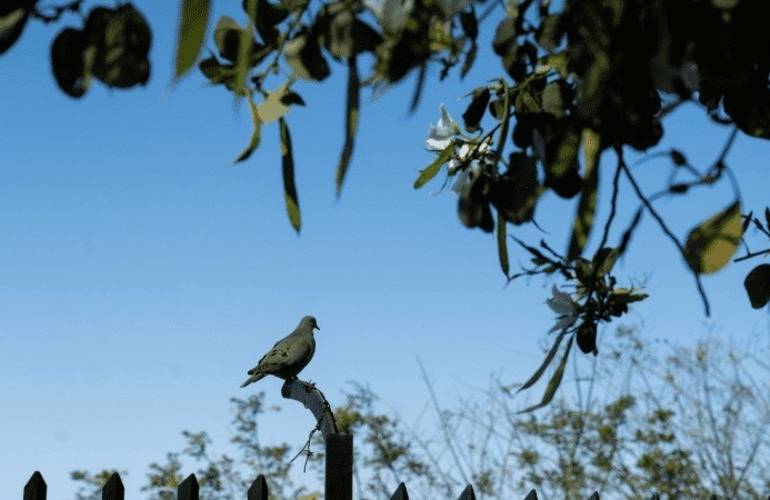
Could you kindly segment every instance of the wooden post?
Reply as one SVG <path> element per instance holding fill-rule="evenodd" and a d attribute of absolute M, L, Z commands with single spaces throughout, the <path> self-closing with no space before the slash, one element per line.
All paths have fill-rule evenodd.
<path fill-rule="evenodd" d="M 268 500 L 268 487 L 264 475 L 259 474 L 248 490 L 247 493 L 247 500 Z"/>
<path fill-rule="evenodd" d="M 392 495 L 390 500 L 409 500 L 408 492 L 405 483 L 401 482 L 396 490 Z"/>
<path fill-rule="evenodd" d="M 121 479 L 118 473 L 114 472 L 109 478 L 102 489 L 102 500 L 124 500 L 125 490 Z"/>
<path fill-rule="evenodd" d="M 39 471 L 35 471 L 27 483 L 24 488 L 23 495 L 23 500 L 46 500 L 47 490 L 47 486 L 44 479 Z"/>
<path fill-rule="evenodd" d="M 343 434 L 331 433 L 325 437 L 326 450 L 325 499 L 342 500 L 352 500 L 353 496 L 353 434 Z"/>
<path fill-rule="evenodd" d="M 199 484 L 194 474 L 190 474 L 178 487 L 177 492 L 177 496 L 178 500 L 199 500 Z"/>

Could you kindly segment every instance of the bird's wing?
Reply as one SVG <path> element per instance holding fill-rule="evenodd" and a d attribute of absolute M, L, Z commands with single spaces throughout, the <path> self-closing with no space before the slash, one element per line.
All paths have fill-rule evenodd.
<path fill-rule="evenodd" d="M 313 351 L 313 341 L 312 336 L 302 335 L 290 335 L 275 344 L 271 350 L 261 358 L 256 367 L 249 371 L 248 374 L 263 373 L 271 373 L 300 365 L 304 367 Z"/>

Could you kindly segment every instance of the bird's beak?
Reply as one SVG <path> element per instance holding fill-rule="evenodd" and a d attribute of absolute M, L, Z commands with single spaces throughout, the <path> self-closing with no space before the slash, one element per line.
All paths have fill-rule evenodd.
<path fill-rule="evenodd" d="M 319 330 L 320 332 L 320 327 L 316 324 L 314 328 Z"/>

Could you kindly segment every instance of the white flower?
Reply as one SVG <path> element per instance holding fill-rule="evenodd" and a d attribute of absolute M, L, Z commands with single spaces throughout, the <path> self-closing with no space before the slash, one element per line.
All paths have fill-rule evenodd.
<path fill-rule="evenodd" d="M 483 157 L 491 153 L 491 139 L 486 137 L 482 143 L 463 143 L 458 152 L 458 156 L 449 161 L 448 173 L 450 176 L 454 175 L 466 164 L 472 153 L 477 157 Z M 463 189 L 480 171 L 480 162 L 474 159 L 467 168 L 458 173 L 457 177 L 450 190 L 455 193 L 460 194 Z"/>
<path fill-rule="evenodd" d="M 413 6 L 413 0 L 364 0 L 365 7 L 369 9 L 378 21 L 385 34 L 396 35 L 400 33 L 408 18 Z"/>
<path fill-rule="evenodd" d="M 565 330 L 573 325 L 578 320 L 578 306 L 571 298 L 569 294 L 562 292 L 554 285 L 552 289 L 553 296 L 546 300 L 547 305 L 558 315 L 556 323 L 549 333 L 561 330 Z"/>
<path fill-rule="evenodd" d="M 451 144 L 452 139 L 458 130 L 457 124 L 448 113 L 443 103 L 440 105 L 441 115 L 437 125 L 430 124 L 429 137 L 425 142 L 425 148 L 432 151 L 442 151 Z"/>
<path fill-rule="evenodd" d="M 453 193 L 460 194 L 467 184 L 469 184 L 474 176 L 478 174 L 480 168 L 477 162 L 473 162 L 469 167 L 457 174 L 456 179 L 450 189 Z M 450 172 L 454 166 L 455 169 L 459 168 L 459 164 L 453 166 L 452 162 L 456 162 L 456 160 L 450 160 Z"/>

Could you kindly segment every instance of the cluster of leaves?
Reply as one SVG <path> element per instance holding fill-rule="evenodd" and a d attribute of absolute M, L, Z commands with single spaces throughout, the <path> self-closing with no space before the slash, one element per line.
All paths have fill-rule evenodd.
<path fill-rule="evenodd" d="M 125 88 L 146 84 L 150 75 L 150 64 L 148 57 L 152 39 L 151 31 L 143 15 L 129 2 L 115 8 L 97 7 L 90 10 L 81 29 L 66 28 L 59 32 L 51 45 L 51 61 L 53 74 L 61 90 L 72 97 L 79 98 L 87 92 L 94 77 L 110 87 Z M 15 0 L 5 3 L 0 9 L 0 54 L 9 48 L 20 36 L 29 18 L 34 17 L 46 22 L 57 21 L 64 12 L 80 12 L 82 0 L 76 1 L 61 7 L 54 7 L 50 13 L 37 9 L 37 0 Z"/>
<path fill-rule="evenodd" d="M 521 275 L 551 274 L 558 273 L 574 285 L 574 292 L 570 294 L 560 291 L 554 284 L 552 297 L 546 302 L 558 316 L 557 323 L 550 331 L 558 333 L 542 364 L 536 371 L 518 390 L 526 390 L 538 382 L 556 356 L 564 339 L 569 338 L 560 361 L 550 379 L 541 402 L 523 411 L 530 411 L 548 405 L 561 383 L 574 341 L 583 353 L 598 354 L 597 333 L 600 324 L 610 322 L 628 312 L 629 304 L 646 299 L 647 295 L 633 288 L 616 287 L 617 281 L 611 272 L 620 254 L 617 248 L 601 248 L 590 261 L 582 258 L 569 260 L 555 252 L 543 241 L 540 249 L 519 242 L 532 256 L 533 267 L 524 271 Z"/>
<path fill-rule="evenodd" d="M 220 17 L 214 30 L 214 40 L 217 51 L 199 61 L 199 68 L 212 84 L 221 85 L 236 95 L 248 99 L 254 128 L 249 144 L 235 161 L 245 161 L 260 144 L 262 125 L 278 121 L 280 132 L 285 199 L 290 220 L 295 230 L 300 231 L 301 218 L 295 181 L 291 138 L 286 118 L 293 105 L 305 105 L 304 99 L 293 89 L 297 81 L 321 82 L 331 75 L 329 58 L 346 66 L 348 73 L 346 99 L 345 138 L 336 173 L 336 187 L 339 194 L 352 157 L 360 110 L 360 94 L 362 87 L 398 82 L 411 70 L 418 68 L 424 78 L 428 63 L 433 60 L 442 64 L 444 75 L 465 56 L 464 73 L 469 68 L 476 50 L 477 23 L 473 8 L 465 9 L 464 3 L 441 0 L 430 2 L 403 2 L 396 0 L 366 3 L 359 0 L 340 0 L 316 5 L 308 0 L 283 0 L 274 4 L 266 0 L 243 0 L 242 5 L 248 19 L 243 27 L 230 17 Z M 177 77 L 185 72 L 202 47 L 208 10 L 189 6 L 201 2 L 185 1 L 177 61 Z M 362 76 L 359 70 L 359 60 L 364 54 L 373 61 L 371 74 Z M 271 89 L 272 76 L 285 77 L 281 83 Z M 415 93 L 417 99 L 422 88 L 420 83 Z"/>

